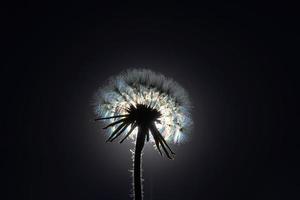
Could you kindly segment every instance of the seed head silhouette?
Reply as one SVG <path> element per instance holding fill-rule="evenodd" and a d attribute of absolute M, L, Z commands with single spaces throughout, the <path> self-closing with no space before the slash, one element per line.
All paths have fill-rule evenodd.
<path fill-rule="evenodd" d="M 147 69 L 130 69 L 117 76 L 110 78 L 106 86 L 101 88 L 96 92 L 95 107 L 96 121 L 101 120 L 106 124 L 104 128 L 110 134 L 105 142 L 112 142 L 122 135 L 123 137 L 120 141 L 120 143 L 127 139 L 131 139 L 136 141 L 134 153 L 134 168 L 133 173 L 134 199 L 139 200 L 143 199 L 141 179 L 141 157 L 145 141 L 155 144 L 156 148 L 161 155 L 164 153 L 167 158 L 173 159 L 175 154 L 167 143 L 179 143 L 185 140 L 191 128 L 192 122 L 190 111 L 191 105 L 186 91 L 177 83 L 171 79 Z"/>

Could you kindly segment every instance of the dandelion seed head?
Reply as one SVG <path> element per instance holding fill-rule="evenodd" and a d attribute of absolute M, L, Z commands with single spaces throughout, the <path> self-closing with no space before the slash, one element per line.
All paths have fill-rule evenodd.
<path fill-rule="evenodd" d="M 130 106 L 143 105 L 148 106 L 159 111 L 161 115 L 155 123 L 157 128 L 165 139 L 167 141 L 175 143 L 179 143 L 185 141 L 190 131 L 192 123 L 191 113 L 190 115 L 191 104 L 186 91 L 175 81 L 159 73 L 154 72 L 148 69 L 129 69 L 116 76 L 110 78 L 106 86 L 97 90 L 95 97 L 95 114 L 99 117 L 107 117 L 127 114 L 128 110 Z M 137 134 L 137 129 L 135 129 L 130 136 L 131 139 L 135 139 Z M 113 118 L 106 121 L 107 124 L 113 123 L 116 119 Z M 132 125 L 129 125 L 125 131 L 125 133 L 129 131 Z M 112 132 L 117 128 L 114 126 L 109 130 Z M 150 141 L 154 142 L 154 140 L 151 136 Z"/>

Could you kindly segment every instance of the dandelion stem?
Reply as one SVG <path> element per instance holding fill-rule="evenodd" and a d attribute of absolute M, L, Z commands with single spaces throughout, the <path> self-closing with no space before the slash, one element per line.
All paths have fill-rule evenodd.
<path fill-rule="evenodd" d="M 149 131 L 146 127 L 140 126 L 138 128 L 138 132 L 136 142 L 134 157 L 134 173 L 133 177 L 134 181 L 134 200 L 142 200 L 143 198 L 142 185 L 141 178 L 142 180 L 141 169 L 141 157 L 145 141 L 145 139 L 147 131 Z"/>

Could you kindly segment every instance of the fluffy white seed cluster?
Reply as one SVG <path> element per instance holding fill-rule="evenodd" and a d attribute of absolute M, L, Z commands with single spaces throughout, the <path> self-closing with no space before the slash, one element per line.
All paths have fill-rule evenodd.
<path fill-rule="evenodd" d="M 127 114 L 126 109 L 130 107 L 130 105 L 144 104 L 158 110 L 162 114 L 157 123 L 156 121 L 156 126 L 166 141 L 177 143 L 184 141 L 191 128 L 192 122 L 190 111 L 191 105 L 186 92 L 180 85 L 171 79 L 147 69 L 130 69 L 117 76 L 109 78 L 107 85 L 96 92 L 95 111 L 97 117 L 107 117 Z M 136 128 L 130 137 L 134 140 L 138 132 Z M 118 119 L 106 120 L 106 123 L 111 123 Z M 125 135 L 131 128 L 130 125 L 125 131 Z M 116 127 L 113 127 L 109 130 L 114 131 Z M 150 141 L 154 142 L 153 138 L 150 138 Z"/>

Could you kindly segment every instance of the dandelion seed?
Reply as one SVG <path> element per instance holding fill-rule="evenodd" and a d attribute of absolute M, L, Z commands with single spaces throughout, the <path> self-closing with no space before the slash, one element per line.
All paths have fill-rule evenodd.
<path fill-rule="evenodd" d="M 163 75 L 146 69 L 132 69 L 124 72 L 117 76 L 110 79 L 105 87 L 96 92 L 95 108 L 95 112 L 97 116 L 96 121 L 100 120 L 106 122 L 105 128 L 110 135 L 106 141 L 111 142 L 122 136 L 121 143 L 127 139 L 136 140 L 134 156 L 134 196 L 135 200 L 141 200 L 143 196 L 141 180 L 141 157 L 145 141 L 155 144 L 157 150 L 161 155 L 165 155 L 168 159 L 173 159 L 175 154 L 168 143 L 179 143 L 185 140 L 190 130 L 192 123 L 190 112 L 191 105 L 186 92 L 180 85 L 171 79 L 167 78 Z"/>

